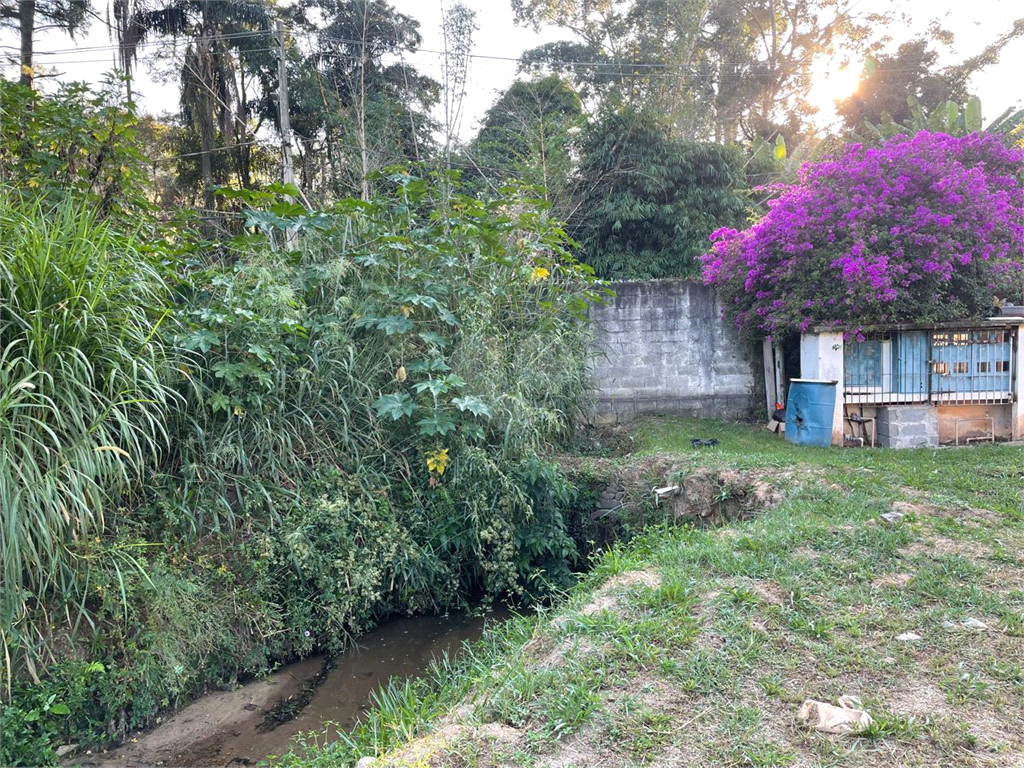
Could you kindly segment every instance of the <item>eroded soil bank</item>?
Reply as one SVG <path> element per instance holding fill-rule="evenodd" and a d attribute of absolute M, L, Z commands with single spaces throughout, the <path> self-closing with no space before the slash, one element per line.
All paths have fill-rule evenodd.
<path fill-rule="evenodd" d="M 359 638 L 357 646 L 329 663 L 322 655 L 287 665 L 268 677 L 229 691 L 212 693 L 183 708 L 153 730 L 134 737 L 114 751 L 100 754 L 78 754 L 65 761 L 65 765 L 102 768 L 128 768 L 138 766 L 208 766 L 253 765 L 271 755 L 284 755 L 293 736 L 304 731 L 325 731 L 328 736 L 351 727 L 370 702 L 372 693 L 393 677 L 405 678 L 423 672 L 433 658 L 457 652 L 464 641 L 479 638 L 485 624 L 508 616 L 506 611 L 494 611 L 485 617 L 461 615 L 433 616 L 397 619 Z"/>

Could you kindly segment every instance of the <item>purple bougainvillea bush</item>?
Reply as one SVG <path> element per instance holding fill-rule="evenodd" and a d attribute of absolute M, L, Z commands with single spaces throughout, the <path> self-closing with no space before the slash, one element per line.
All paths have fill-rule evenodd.
<path fill-rule="evenodd" d="M 848 146 L 840 158 L 803 167 L 799 184 L 780 188 L 766 215 L 746 230 L 720 229 L 711 236 L 712 250 L 702 258 L 705 281 L 718 287 L 726 310 L 741 331 L 753 335 L 772 335 L 826 324 L 855 328 L 886 323 L 950 320 L 989 315 L 997 298 L 1021 303 L 1024 272 L 1024 151 L 1006 148 L 997 137 L 978 133 L 961 138 L 923 131 L 912 138 L 899 137 L 880 147 Z"/>

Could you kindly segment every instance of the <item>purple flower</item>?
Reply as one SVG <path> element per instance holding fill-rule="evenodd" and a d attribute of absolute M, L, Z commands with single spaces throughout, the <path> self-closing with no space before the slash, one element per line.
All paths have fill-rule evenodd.
<path fill-rule="evenodd" d="M 957 311 L 962 315 L 986 311 L 984 294 L 1007 293 L 1024 271 L 1024 151 L 1005 147 L 997 137 L 981 133 L 961 138 L 924 132 L 911 137 L 901 136 L 877 148 L 850 144 L 836 158 L 801 167 L 799 185 L 772 185 L 778 197 L 770 203 L 768 213 L 743 232 L 722 227 L 711 236 L 712 248 L 703 260 L 705 282 L 718 287 L 738 327 L 763 333 L 806 329 L 817 324 L 867 325 L 882 322 L 907 322 Z"/>

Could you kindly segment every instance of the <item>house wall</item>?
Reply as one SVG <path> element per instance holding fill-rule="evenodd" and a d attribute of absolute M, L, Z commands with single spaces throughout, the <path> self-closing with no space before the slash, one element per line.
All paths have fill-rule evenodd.
<path fill-rule="evenodd" d="M 957 435 L 957 421 L 959 420 L 959 438 L 962 445 L 970 438 L 981 438 L 993 433 L 997 439 L 1012 439 L 1011 418 L 1011 404 L 938 405 L 938 438 L 940 444 L 951 445 L 956 443 Z M 984 420 L 991 417 L 991 422 Z"/>
<path fill-rule="evenodd" d="M 739 419 L 760 408 L 763 390 L 760 357 L 755 355 L 753 347 L 741 343 L 731 323 L 724 319 L 714 290 L 697 283 L 674 280 L 612 283 L 615 297 L 606 304 L 591 306 L 590 315 L 595 337 L 593 368 L 597 394 L 594 423 L 619 423 L 650 413 L 679 413 L 708 418 Z"/>
<path fill-rule="evenodd" d="M 842 333 L 829 332 L 802 333 L 800 343 L 800 378 L 813 380 L 834 382 L 836 390 L 832 421 L 832 445 L 842 446 L 844 441 L 844 341 Z"/>

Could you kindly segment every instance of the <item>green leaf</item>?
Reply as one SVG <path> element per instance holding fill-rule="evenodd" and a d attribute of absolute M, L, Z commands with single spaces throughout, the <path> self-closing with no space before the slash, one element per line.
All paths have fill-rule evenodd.
<path fill-rule="evenodd" d="M 50 707 L 49 713 L 57 715 L 70 715 L 71 713 L 70 709 L 63 703 L 59 702 Z"/>
<path fill-rule="evenodd" d="M 447 434 L 455 429 L 455 423 L 447 414 L 436 412 L 418 421 L 417 425 L 421 434 L 425 436 L 437 436 Z"/>
<path fill-rule="evenodd" d="M 226 395 L 220 392 L 212 392 L 209 398 L 209 401 L 211 408 L 214 412 L 222 411 L 226 412 L 230 410 L 231 401 Z"/>
<path fill-rule="evenodd" d="M 416 383 L 413 388 L 417 393 L 421 393 L 425 391 L 430 391 L 435 398 L 439 395 L 449 391 L 449 387 L 447 382 L 444 378 L 438 379 L 431 378 L 424 382 Z"/>
<path fill-rule="evenodd" d="M 971 96 L 968 101 L 965 110 L 965 127 L 967 132 L 972 133 L 980 132 L 983 126 L 982 119 L 982 107 L 980 99 L 976 96 Z"/>
<path fill-rule="evenodd" d="M 447 347 L 449 340 L 433 332 L 427 331 L 418 334 L 419 338 L 431 345 L 440 349 Z"/>
<path fill-rule="evenodd" d="M 475 416 L 484 416 L 490 418 L 492 414 L 491 408 L 482 400 L 478 397 L 473 395 L 457 397 L 452 399 L 452 403 L 461 411 L 469 411 Z"/>
<path fill-rule="evenodd" d="M 293 202 L 285 201 L 280 201 L 268 207 L 270 212 L 282 218 L 292 218 L 303 215 L 307 212 L 303 206 Z"/>
<path fill-rule="evenodd" d="M 288 228 L 289 222 L 279 216 L 267 211 L 246 210 L 244 226 L 247 228 L 252 227 L 257 227 L 265 231 L 278 230 L 283 230 Z"/>
<path fill-rule="evenodd" d="M 185 349 L 207 353 L 213 346 L 218 344 L 220 340 L 217 335 L 205 329 L 201 329 L 185 336 L 180 339 L 181 344 Z"/>
<path fill-rule="evenodd" d="M 380 417 L 388 417 L 395 421 L 399 420 L 404 416 L 411 416 L 416 408 L 415 404 L 409 394 L 404 392 L 400 393 L 384 395 L 374 402 L 372 407 Z"/>
<path fill-rule="evenodd" d="M 396 315 L 381 318 L 379 317 L 361 317 L 354 322 L 357 328 L 366 328 L 373 327 L 383 331 L 388 335 L 394 335 L 404 333 L 410 330 L 414 327 L 414 322 L 408 318 L 401 315 Z"/>
<path fill-rule="evenodd" d="M 431 378 L 424 382 L 420 382 L 414 385 L 414 389 L 418 393 L 425 391 L 430 391 L 435 398 L 440 394 L 444 394 L 455 388 L 459 388 L 465 386 L 466 382 L 460 377 L 454 374 L 451 374 L 438 379 Z"/>
<path fill-rule="evenodd" d="M 465 422 L 462 427 L 464 433 L 472 439 L 481 440 L 485 438 L 485 433 L 482 427 L 478 424 L 470 422 Z"/>
<path fill-rule="evenodd" d="M 263 362 L 268 363 L 272 362 L 273 358 L 269 351 L 264 346 L 257 344 L 253 344 L 248 347 L 248 352 L 252 354 Z"/>
<path fill-rule="evenodd" d="M 417 294 L 413 294 L 404 296 L 399 298 L 398 302 L 403 305 L 417 306 L 421 306 L 437 310 L 441 308 L 439 302 L 434 297 Z"/>
<path fill-rule="evenodd" d="M 412 362 L 408 365 L 407 369 L 409 373 L 418 373 L 445 372 L 451 369 L 443 359 L 439 358 L 428 359 L 424 358 Z"/>
<path fill-rule="evenodd" d="M 383 331 L 388 335 L 395 335 L 405 333 L 414 328 L 414 322 L 408 318 L 401 315 L 395 315 L 381 319 L 377 324 L 378 329 Z"/>
<path fill-rule="evenodd" d="M 946 123 L 945 127 L 947 133 L 953 134 L 955 130 L 959 115 L 959 107 L 955 102 L 947 101 L 945 105 L 946 119 Z"/>

